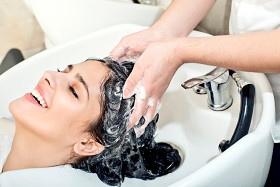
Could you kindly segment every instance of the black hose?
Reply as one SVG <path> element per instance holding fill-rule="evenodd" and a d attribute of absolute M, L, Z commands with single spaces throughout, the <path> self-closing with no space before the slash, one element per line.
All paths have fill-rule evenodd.
<path fill-rule="evenodd" d="M 134 4 L 135 3 L 140 4 L 138 0 L 132 0 Z"/>
<path fill-rule="evenodd" d="M 9 69 L 15 65 L 19 63 L 24 60 L 24 58 L 20 50 L 15 48 L 12 49 L 11 48 L 5 56 L 2 62 L 1 64 L 0 62 L 0 75 L 2 74 Z"/>
<path fill-rule="evenodd" d="M 252 84 L 247 84 L 240 90 L 241 100 L 241 108 L 240 110 L 238 123 L 233 135 L 230 141 L 229 140 L 225 141 L 222 141 L 219 146 L 220 150 L 223 152 L 243 137 L 248 134 L 252 118 L 254 105 L 255 91 L 255 86 Z M 230 70 L 230 75 L 232 75 L 232 73 Z"/>

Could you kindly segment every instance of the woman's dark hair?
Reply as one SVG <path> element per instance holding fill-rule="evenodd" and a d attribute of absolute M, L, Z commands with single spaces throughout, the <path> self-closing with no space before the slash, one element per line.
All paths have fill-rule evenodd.
<path fill-rule="evenodd" d="M 124 84 L 127 78 L 133 69 L 134 63 L 125 61 L 126 62 L 119 63 L 107 58 L 103 59 L 92 59 L 104 62 L 105 66 L 109 69 L 109 74 L 102 84 L 102 88 L 103 92 L 101 96 L 101 115 L 99 120 L 93 124 L 91 124 L 88 130 L 95 137 L 97 141 L 104 145 L 105 149 L 100 154 L 81 158 L 71 165 L 74 167 L 89 172 L 96 173 L 103 182 L 110 185 L 116 185 L 120 186 L 125 177 L 137 178 L 145 180 L 153 179 L 157 177 L 170 173 L 178 167 L 181 161 L 178 151 L 168 144 L 164 143 L 156 143 L 154 140 L 154 135 L 156 128 L 156 124 L 158 120 L 158 113 L 145 129 L 144 135 L 143 133 L 138 139 L 133 128 L 128 131 L 129 119 L 133 109 L 135 97 L 133 96 L 127 99 L 122 99 L 122 93 Z M 142 126 L 146 120 L 142 117 L 136 127 Z"/>

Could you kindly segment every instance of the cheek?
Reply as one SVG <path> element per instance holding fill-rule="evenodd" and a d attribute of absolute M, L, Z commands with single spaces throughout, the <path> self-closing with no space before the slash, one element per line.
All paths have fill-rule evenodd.
<path fill-rule="evenodd" d="M 78 101 L 78 100 L 67 97 L 59 96 L 59 95 L 51 102 L 53 103 L 52 107 L 48 112 L 48 118 L 59 123 L 65 122 L 70 123 L 83 120 L 85 112 L 86 112 L 86 105 Z"/>
<path fill-rule="evenodd" d="M 86 111 L 86 107 L 82 104 L 74 101 L 66 97 L 59 97 L 59 100 L 54 100 L 52 107 L 46 114 L 42 116 L 41 121 L 43 121 L 42 125 L 40 125 L 39 129 L 42 134 L 50 139 L 54 141 L 66 142 L 66 143 L 74 141 L 84 129 L 86 119 L 85 115 Z"/>
<path fill-rule="evenodd" d="M 10 103 L 9 108 L 14 118 L 17 125 L 23 127 L 23 129 L 30 131 L 34 136 L 45 141 L 57 143 L 65 145 L 70 145 L 79 137 L 81 133 L 86 127 L 86 115 L 87 111 L 85 106 L 80 103 L 74 101 L 64 95 L 62 96 L 57 95 L 57 97 L 54 97 L 51 108 L 46 109 L 36 106 L 22 98 L 17 99 Z"/>
<path fill-rule="evenodd" d="M 37 138 L 44 141 L 52 143 L 59 144 L 63 146 L 67 146 L 71 145 L 76 142 L 78 138 L 80 138 L 81 134 L 87 127 L 92 119 L 96 116 L 96 112 L 94 109 L 90 109 L 87 105 L 80 103 L 73 98 L 62 95 L 57 95 L 53 99 L 52 104 L 50 108 L 46 109 L 36 106 L 22 98 L 20 98 L 10 103 L 9 108 L 14 117 L 17 126 L 21 126 L 25 130 L 27 130 Z"/>

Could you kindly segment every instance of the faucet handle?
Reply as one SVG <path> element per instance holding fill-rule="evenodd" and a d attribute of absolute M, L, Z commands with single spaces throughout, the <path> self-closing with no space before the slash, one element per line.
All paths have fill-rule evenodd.
<path fill-rule="evenodd" d="M 190 79 L 181 84 L 182 87 L 186 89 L 189 89 L 194 87 L 195 86 L 206 83 L 210 82 L 216 79 L 222 75 L 227 71 L 229 71 L 226 69 L 221 67 L 217 67 L 205 75 Z"/>

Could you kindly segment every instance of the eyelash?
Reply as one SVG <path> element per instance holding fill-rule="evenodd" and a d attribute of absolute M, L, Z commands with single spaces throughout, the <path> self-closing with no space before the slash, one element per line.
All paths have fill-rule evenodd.
<path fill-rule="evenodd" d="M 69 89 L 72 94 L 78 99 L 79 98 L 78 95 L 75 90 L 72 86 L 69 86 Z M 57 67 L 57 72 L 62 72 L 58 69 Z"/>
<path fill-rule="evenodd" d="M 75 90 L 72 86 L 69 86 L 69 89 L 72 93 L 77 99 L 79 98 Z"/>

